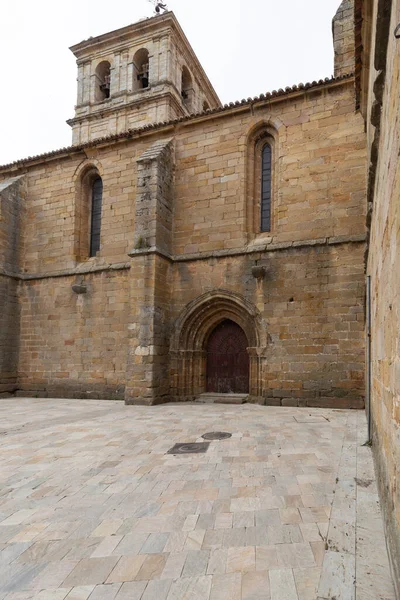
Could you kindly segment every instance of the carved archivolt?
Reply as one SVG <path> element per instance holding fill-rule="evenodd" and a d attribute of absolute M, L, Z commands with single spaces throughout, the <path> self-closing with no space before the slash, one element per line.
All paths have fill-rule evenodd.
<path fill-rule="evenodd" d="M 171 355 L 172 359 L 171 380 L 172 394 L 178 398 L 185 399 L 190 399 L 205 391 L 206 363 L 206 355 L 205 348 L 208 337 L 217 325 L 226 319 L 230 319 L 239 325 L 246 334 L 249 345 L 248 349 L 250 360 L 250 395 L 257 396 L 262 396 L 262 364 L 265 359 L 265 354 L 267 343 L 267 331 L 266 324 L 255 306 L 239 294 L 224 290 L 217 290 L 204 294 L 187 305 L 177 320 L 175 326 L 171 341 Z"/>

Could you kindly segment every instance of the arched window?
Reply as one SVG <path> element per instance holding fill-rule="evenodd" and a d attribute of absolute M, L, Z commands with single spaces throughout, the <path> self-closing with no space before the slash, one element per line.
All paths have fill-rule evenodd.
<path fill-rule="evenodd" d="M 103 185 L 101 177 L 98 176 L 93 179 L 91 191 L 91 213 L 90 236 L 90 249 L 89 256 L 94 257 L 100 249 L 101 216 L 102 208 L 102 199 Z"/>
<path fill-rule="evenodd" d="M 141 89 L 145 89 L 149 87 L 149 53 L 147 49 L 143 48 L 136 52 L 133 58 L 133 90 L 136 91 Z"/>
<path fill-rule="evenodd" d="M 276 225 L 274 220 L 275 188 L 277 180 L 275 153 L 278 140 L 276 131 L 270 125 L 262 124 L 252 130 L 248 138 L 246 175 L 247 179 L 246 217 L 248 234 L 256 235 L 274 230 Z"/>
<path fill-rule="evenodd" d="M 181 94 L 184 104 L 189 111 L 192 109 L 193 95 L 193 87 L 191 74 L 186 66 L 183 66 L 182 70 L 181 83 Z"/>
<path fill-rule="evenodd" d="M 100 242 L 102 207 L 103 183 L 97 165 L 87 163 L 77 175 L 75 181 L 75 215 L 74 238 L 74 253 L 77 261 L 84 261 L 91 257 L 96 256 L 100 248 Z"/>
<path fill-rule="evenodd" d="M 95 101 L 102 101 L 110 97 L 111 70 L 111 64 L 107 61 L 103 61 L 97 65 L 95 72 Z"/>
<path fill-rule="evenodd" d="M 261 184 L 260 219 L 260 232 L 267 232 L 271 231 L 271 203 L 272 181 L 272 149 L 270 144 L 266 143 L 263 147 L 261 153 Z"/>

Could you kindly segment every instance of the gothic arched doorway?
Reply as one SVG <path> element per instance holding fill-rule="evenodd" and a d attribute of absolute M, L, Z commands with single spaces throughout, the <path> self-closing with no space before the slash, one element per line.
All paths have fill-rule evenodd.
<path fill-rule="evenodd" d="M 249 366 L 248 341 L 246 335 L 241 327 L 233 321 L 226 319 L 214 328 L 209 337 L 206 344 L 206 351 L 207 355 L 206 364 L 206 391 L 214 393 L 249 393 Z"/>
<path fill-rule="evenodd" d="M 171 337 L 171 360 L 170 381 L 171 397 L 179 401 L 186 400 L 192 400 L 207 390 L 207 343 L 215 329 L 225 321 L 230 321 L 240 329 L 241 335 L 245 334 L 244 346 L 246 350 L 249 362 L 249 374 L 247 378 L 246 392 L 253 398 L 262 398 L 264 394 L 263 385 L 264 364 L 266 360 L 267 338 L 267 326 L 256 307 L 250 302 L 237 293 L 225 290 L 213 290 L 205 293 L 191 302 L 184 308 L 176 321 L 173 333 Z"/>

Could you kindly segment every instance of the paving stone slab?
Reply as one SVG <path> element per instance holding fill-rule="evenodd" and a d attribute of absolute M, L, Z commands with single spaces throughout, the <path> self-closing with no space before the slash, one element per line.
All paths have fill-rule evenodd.
<path fill-rule="evenodd" d="M 130 599 L 203 600 L 316 600 L 318 594 L 322 600 L 340 592 L 342 600 L 353 600 L 355 591 L 367 600 L 394 600 L 384 543 L 383 530 L 370 449 L 361 446 L 365 439 L 365 417 L 363 412 L 297 408 L 251 405 L 189 404 L 142 407 L 104 401 L 36 400 L 21 398 L 1 401 L 0 420 L 11 434 L 0 438 L 0 600 L 38 600 L 66 598 L 70 600 Z M 229 439 L 211 442 L 206 453 L 179 455 L 165 454 L 178 442 L 200 443 L 204 432 L 227 431 L 233 434 Z"/>

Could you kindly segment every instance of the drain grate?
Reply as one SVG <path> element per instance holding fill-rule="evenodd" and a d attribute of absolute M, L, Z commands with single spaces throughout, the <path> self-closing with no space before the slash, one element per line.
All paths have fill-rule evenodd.
<path fill-rule="evenodd" d="M 209 442 L 202 442 L 200 443 L 178 443 L 173 446 L 170 450 L 168 450 L 167 454 L 183 454 L 200 453 L 204 453 L 208 450 Z"/>
<path fill-rule="evenodd" d="M 221 440 L 230 438 L 233 434 L 226 432 L 210 432 L 202 435 L 201 437 L 206 440 Z"/>

